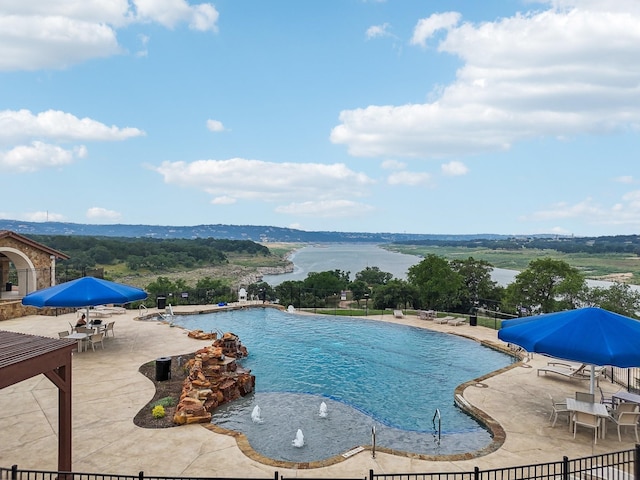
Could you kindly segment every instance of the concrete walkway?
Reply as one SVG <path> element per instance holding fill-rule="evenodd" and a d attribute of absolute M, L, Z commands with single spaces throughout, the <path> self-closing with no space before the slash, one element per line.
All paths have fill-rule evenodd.
<path fill-rule="evenodd" d="M 429 461 L 377 452 L 375 459 L 367 449 L 344 461 L 327 467 L 312 469 L 275 467 L 252 459 L 242 453 L 233 437 L 215 433 L 198 424 L 165 429 L 143 429 L 134 425 L 132 419 L 154 394 L 154 384 L 138 372 L 139 366 L 160 357 L 194 352 L 206 343 L 188 338 L 185 331 L 160 322 L 135 320 L 136 310 L 122 315 L 114 315 L 116 336 L 105 341 L 105 349 L 73 354 L 73 471 L 134 475 L 141 471 L 148 475 L 164 476 L 239 477 L 273 477 L 274 470 L 287 477 L 314 478 L 343 477 L 365 477 L 371 468 L 377 473 L 471 471 L 475 466 L 485 469 L 561 460 L 564 454 L 573 458 L 632 448 L 634 444 L 633 432 L 623 432 L 623 441 L 619 443 L 614 426 L 609 422 L 607 437 L 594 445 L 592 430 L 579 429 L 575 441 L 564 419 L 560 419 L 554 429 L 549 423 L 550 403 L 548 393 L 559 399 L 573 396 L 576 390 L 588 391 L 588 382 L 571 380 L 555 375 L 537 376 L 536 368 L 546 364 L 548 358 L 538 355 L 527 362 L 464 389 L 465 400 L 499 422 L 506 432 L 506 440 L 500 448 L 488 455 L 456 461 Z M 47 378 L 41 375 L 0 391 L 0 466 L 8 467 L 16 463 L 20 468 L 54 470 L 57 466 L 57 390 Z M 67 330 L 76 320 L 75 313 L 56 317 L 32 316 L 0 322 L 0 329 L 38 335 L 57 337 L 57 332 Z M 495 331 L 482 327 L 437 325 L 411 316 L 396 320 L 389 314 L 383 320 L 458 334 L 500 344 Z M 603 379 L 601 386 L 608 394 L 617 391 L 617 387 Z M 200 310 L 204 307 L 174 307 L 176 314 L 188 308 Z"/>

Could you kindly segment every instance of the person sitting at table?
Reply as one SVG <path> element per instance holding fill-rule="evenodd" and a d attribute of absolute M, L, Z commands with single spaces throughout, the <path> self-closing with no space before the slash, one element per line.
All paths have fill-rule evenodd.
<path fill-rule="evenodd" d="M 78 320 L 75 326 L 77 327 L 81 326 L 85 326 L 87 324 L 86 319 L 86 318 L 85 314 L 82 314 L 81 318 Z"/>

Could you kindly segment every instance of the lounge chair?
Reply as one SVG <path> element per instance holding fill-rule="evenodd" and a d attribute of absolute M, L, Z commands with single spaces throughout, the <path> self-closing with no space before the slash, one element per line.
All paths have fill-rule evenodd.
<path fill-rule="evenodd" d="M 456 317 L 450 316 L 446 316 L 444 317 L 435 318 L 434 320 L 434 323 L 441 324 L 445 324 L 449 322 L 449 320 L 452 320 Z"/>
<path fill-rule="evenodd" d="M 404 318 L 404 315 L 402 311 L 400 310 L 394 310 L 394 317 L 397 318 Z"/>
<path fill-rule="evenodd" d="M 588 380 L 590 377 L 589 369 L 587 364 L 583 364 L 576 368 L 571 367 L 566 365 L 557 364 L 553 365 L 548 365 L 545 367 L 538 368 L 537 373 L 539 377 L 540 372 L 548 373 L 552 373 L 564 376 L 568 378 L 574 378 L 582 380 Z"/>
<path fill-rule="evenodd" d="M 448 325 L 458 326 L 462 325 L 467 322 L 467 319 L 464 317 L 457 317 L 447 322 Z"/>

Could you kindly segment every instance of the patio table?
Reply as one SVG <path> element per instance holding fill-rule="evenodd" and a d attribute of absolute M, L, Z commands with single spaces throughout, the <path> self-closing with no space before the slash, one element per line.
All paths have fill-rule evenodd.
<path fill-rule="evenodd" d="M 621 391 L 612 395 L 612 399 L 617 403 L 622 402 L 630 402 L 640 404 L 640 395 L 631 393 L 627 391 Z"/>
<path fill-rule="evenodd" d="M 601 403 L 594 403 L 576 400 L 572 397 L 566 398 L 567 409 L 571 412 L 581 412 L 601 417 L 602 421 L 600 431 L 600 437 L 605 439 L 606 431 L 606 419 L 609 418 L 609 413 L 605 405 Z M 570 431 L 573 432 L 573 421 L 572 415 L 569 424 Z"/>
<path fill-rule="evenodd" d="M 83 350 L 84 341 L 92 334 L 79 332 L 74 332 L 65 337 L 65 338 L 76 339 L 78 344 L 78 352 L 82 352 Z"/>

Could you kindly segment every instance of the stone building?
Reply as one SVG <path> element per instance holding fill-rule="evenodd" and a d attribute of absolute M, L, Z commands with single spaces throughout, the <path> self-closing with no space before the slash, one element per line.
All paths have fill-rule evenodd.
<path fill-rule="evenodd" d="M 0 286 L 3 292 L 3 298 L 8 295 L 16 296 L 20 298 L 34 291 L 55 285 L 56 271 L 56 263 L 58 259 L 65 260 L 70 259 L 67 255 L 14 232 L 6 230 L 0 230 Z"/>

